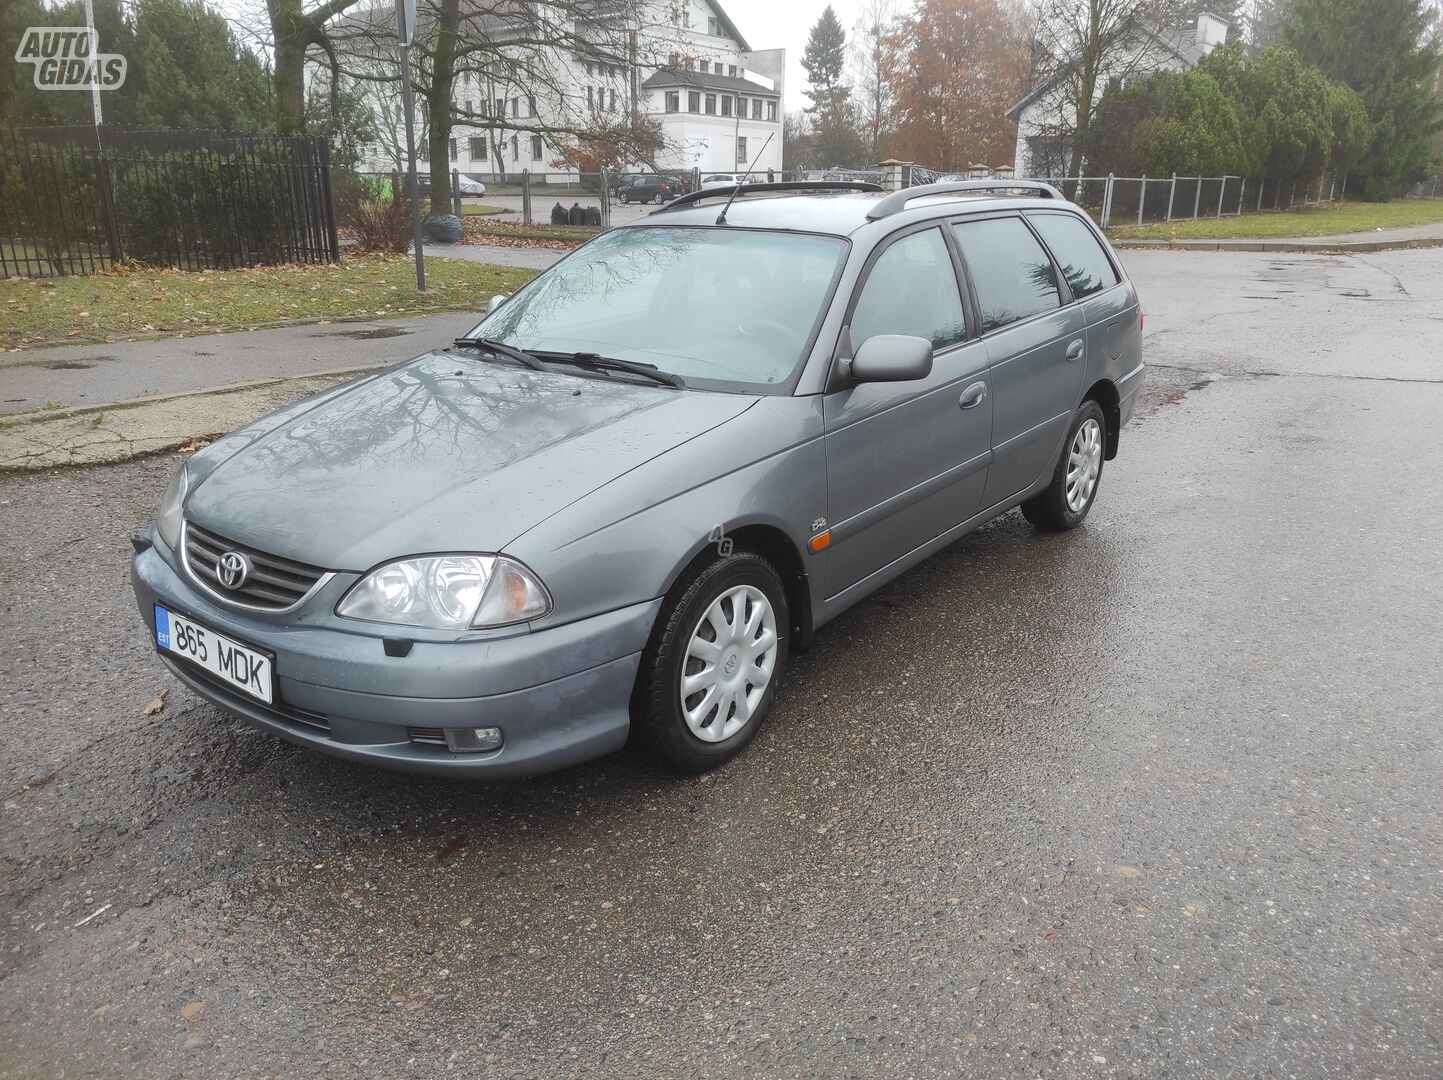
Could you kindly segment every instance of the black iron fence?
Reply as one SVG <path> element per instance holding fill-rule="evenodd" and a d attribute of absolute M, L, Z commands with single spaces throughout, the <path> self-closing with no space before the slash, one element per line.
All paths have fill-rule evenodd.
<path fill-rule="evenodd" d="M 123 260 L 190 270 L 335 260 L 338 248 L 328 146 L 323 138 L 240 135 L 195 131 L 135 131 L 102 127 L 0 129 L 0 277 L 42 277 L 91 273 Z"/>

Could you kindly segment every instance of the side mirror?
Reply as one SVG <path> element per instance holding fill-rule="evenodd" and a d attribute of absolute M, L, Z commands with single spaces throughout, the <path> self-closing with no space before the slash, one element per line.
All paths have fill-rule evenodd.
<path fill-rule="evenodd" d="M 880 382 L 913 381 L 925 378 L 931 373 L 933 362 L 933 348 L 930 340 L 917 336 L 883 334 L 870 337 L 857 348 L 849 367 L 849 374 L 856 382 Z"/>
<path fill-rule="evenodd" d="M 488 316 L 495 312 L 509 298 L 505 295 L 501 294 L 494 294 L 488 302 L 485 313 Z"/>

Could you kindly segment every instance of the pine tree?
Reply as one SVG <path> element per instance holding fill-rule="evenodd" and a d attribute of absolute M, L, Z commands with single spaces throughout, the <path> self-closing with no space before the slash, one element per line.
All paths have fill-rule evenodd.
<path fill-rule="evenodd" d="M 1304 61 L 1317 67 L 1328 77 L 1354 88 L 1362 99 L 1375 133 L 1370 153 L 1363 164 L 1365 197 L 1390 198 L 1402 184 L 1425 178 L 1432 163 L 1431 136 L 1440 129 L 1440 104 L 1435 87 L 1440 61 L 1439 46 L 1431 34 L 1431 14 L 1425 0 L 1292 0 L 1283 35 Z"/>
<path fill-rule="evenodd" d="M 846 40 L 845 33 L 832 7 L 829 3 L 811 30 L 802 58 L 802 65 L 807 73 L 809 84 L 808 96 L 813 100 L 812 112 L 828 105 L 840 86 L 846 55 Z"/>

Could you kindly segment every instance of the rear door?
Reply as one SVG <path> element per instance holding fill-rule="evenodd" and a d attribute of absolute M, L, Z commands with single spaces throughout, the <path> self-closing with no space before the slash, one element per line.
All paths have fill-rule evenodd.
<path fill-rule="evenodd" d="M 1120 361 L 1137 329 L 1137 301 L 1129 288 L 1119 288 L 1123 280 L 1116 266 L 1089 224 L 1077 215 L 1063 211 L 1038 211 L 1026 215 L 1050 251 L 1076 301 L 1081 304 L 1087 324 L 1087 351 L 1091 371 L 1100 372 L 1108 368 L 1108 361 Z"/>
<path fill-rule="evenodd" d="M 989 508 L 1032 486 L 1052 466 L 1081 394 L 1087 344 L 1085 318 L 1079 306 L 1074 304 L 1049 255 L 1019 214 L 954 221 L 951 226 L 963 259 L 989 361 L 988 376 L 994 401 L 992 417 L 992 460 L 981 504 Z"/>
<path fill-rule="evenodd" d="M 926 379 L 910 382 L 857 384 L 829 393 L 824 397 L 831 545 L 824 554 L 825 587 L 830 598 L 860 582 L 971 516 L 978 508 L 985 482 L 991 425 L 985 374 L 988 361 L 986 345 L 968 334 L 954 258 L 939 224 L 898 233 L 876 252 L 851 301 L 847 330 L 854 350 L 874 334 L 905 334 L 930 338 L 934 347 L 934 368 Z"/>

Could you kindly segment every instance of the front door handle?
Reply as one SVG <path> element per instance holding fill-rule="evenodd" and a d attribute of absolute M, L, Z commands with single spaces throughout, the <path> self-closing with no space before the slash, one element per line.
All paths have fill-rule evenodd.
<path fill-rule="evenodd" d="M 960 408 L 965 409 L 975 408 L 983 402 L 986 396 L 986 384 L 979 381 L 967 387 L 963 392 L 959 401 Z"/>
<path fill-rule="evenodd" d="M 1074 361 L 1078 359 L 1083 355 L 1084 349 L 1084 344 L 1083 340 L 1079 339 L 1070 343 L 1066 350 L 1066 359 L 1069 361 Z"/>

